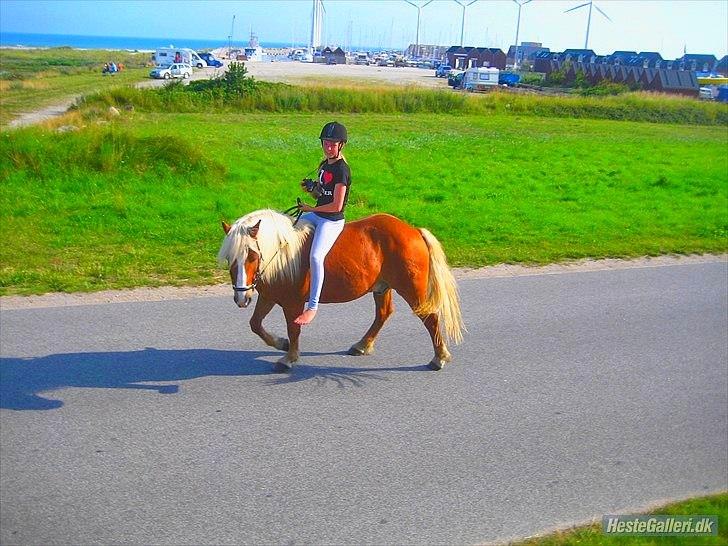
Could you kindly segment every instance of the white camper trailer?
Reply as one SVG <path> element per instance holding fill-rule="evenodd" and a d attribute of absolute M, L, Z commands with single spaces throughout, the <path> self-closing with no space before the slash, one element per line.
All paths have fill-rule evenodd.
<path fill-rule="evenodd" d="M 463 79 L 462 88 L 469 91 L 483 91 L 497 87 L 499 80 L 499 68 L 481 67 L 474 67 L 466 69 Z"/>
<path fill-rule="evenodd" d="M 154 62 L 156 66 L 166 67 L 174 63 L 185 63 L 197 68 L 202 68 L 207 67 L 207 63 L 194 50 L 187 48 L 163 47 L 156 50 L 154 54 Z"/>

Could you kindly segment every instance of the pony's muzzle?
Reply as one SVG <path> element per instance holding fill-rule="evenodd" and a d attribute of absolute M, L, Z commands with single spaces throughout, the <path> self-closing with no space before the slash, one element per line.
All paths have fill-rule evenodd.
<path fill-rule="evenodd" d="M 247 308 L 251 302 L 253 294 L 253 290 L 249 290 L 244 292 L 236 291 L 234 293 L 234 300 L 238 307 L 242 309 Z"/>

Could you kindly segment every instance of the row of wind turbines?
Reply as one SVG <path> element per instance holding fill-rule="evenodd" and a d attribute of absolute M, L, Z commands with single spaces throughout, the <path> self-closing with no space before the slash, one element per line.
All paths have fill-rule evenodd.
<path fill-rule="evenodd" d="M 311 28 L 311 33 L 310 48 L 312 49 L 321 45 L 320 41 L 321 37 L 322 19 L 325 9 L 323 4 L 323 0 L 313 0 Z M 611 22 L 612 21 L 604 11 L 594 4 L 594 0 L 590 0 L 580 5 L 564 11 L 564 13 L 575 11 L 583 8 L 588 7 L 588 13 L 584 49 L 588 49 L 589 36 L 593 9 L 597 10 L 604 17 Z M 417 9 L 417 19 L 415 51 L 419 51 L 420 20 L 422 11 L 427 5 L 431 4 L 434 0 L 419 1 L 419 3 L 412 0 L 403 0 L 408 4 Z M 515 42 L 516 47 L 515 58 L 516 67 L 517 69 L 521 12 L 523 7 L 534 0 L 510 0 L 518 6 L 517 24 Z M 479 0 L 452 0 L 460 5 L 462 9 L 460 41 L 460 46 L 463 46 L 466 10 L 470 6 Z"/>
<path fill-rule="evenodd" d="M 612 21 L 604 11 L 594 4 L 594 0 L 590 0 L 585 3 L 567 10 L 563 13 L 566 13 L 587 7 L 589 8 L 587 20 L 586 33 L 584 49 L 588 49 L 589 36 L 592 16 L 592 10 L 595 9 L 610 22 Z M 534 0 L 512 0 L 518 7 L 517 25 L 515 41 L 516 49 L 515 55 L 516 59 L 515 63 L 517 69 L 518 58 L 519 38 L 521 14 L 522 7 Z M 417 9 L 416 51 L 419 51 L 419 41 L 420 21 L 422 9 L 435 0 L 428 0 L 423 3 L 418 4 L 411 0 L 403 0 Z M 466 9 L 479 0 L 452 0 L 460 5 L 462 9 L 460 42 L 460 46 L 463 46 L 465 22 Z"/>

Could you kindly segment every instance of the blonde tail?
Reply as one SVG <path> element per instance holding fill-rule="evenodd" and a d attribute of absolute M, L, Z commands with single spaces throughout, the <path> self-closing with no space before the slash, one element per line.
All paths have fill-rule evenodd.
<path fill-rule="evenodd" d="M 449 267 L 441 244 L 429 231 L 423 228 L 418 228 L 429 249 L 429 269 L 427 299 L 414 311 L 419 317 L 434 313 L 438 315 L 438 319 L 443 326 L 446 337 L 454 343 L 460 343 L 466 330 L 462 320 L 459 299 L 459 293 L 455 279 Z"/>

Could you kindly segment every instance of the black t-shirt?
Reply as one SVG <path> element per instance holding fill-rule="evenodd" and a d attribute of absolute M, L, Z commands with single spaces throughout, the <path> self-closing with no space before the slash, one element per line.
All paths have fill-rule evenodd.
<path fill-rule="evenodd" d="M 326 205 L 332 203 L 334 199 L 334 188 L 336 184 L 345 184 L 346 190 L 343 206 L 340 212 L 334 213 L 316 212 L 316 214 L 324 218 L 332 220 L 339 220 L 344 219 L 344 210 L 347 204 L 351 180 L 350 170 L 348 165 L 343 159 L 339 159 L 335 163 L 329 164 L 325 159 L 320 166 L 318 175 L 318 179 L 322 188 L 322 195 L 317 201 L 316 206 Z"/>

